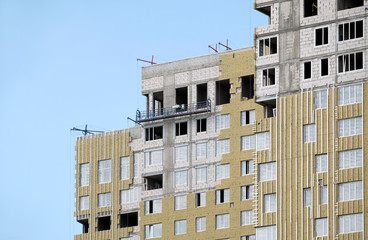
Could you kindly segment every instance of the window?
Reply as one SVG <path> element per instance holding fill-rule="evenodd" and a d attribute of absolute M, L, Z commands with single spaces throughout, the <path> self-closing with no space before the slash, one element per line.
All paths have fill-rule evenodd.
<path fill-rule="evenodd" d="M 131 188 L 127 190 L 121 190 L 120 195 L 121 198 L 120 201 L 121 204 L 127 204 L 129 203 L 138 202 L 138 188 Z"/>
<path fill-rule="evenodd" d="M 140 239 L 138 235 L 129 235 L 131 236 L 127 237 L 120 238 L 120 240 L 139 240 Z"/>
<path fill-rule="evenodd" d="M 229 228 L 230 226 L 230 215 L 228 214 L 223 214 L 219 215 L 216 215 L 216 229 L 218 229 Z"/>
<path fill-rule="evenodd" d="M 321 206 L 323 204 L 327 204 L 328 202 L 328 186 L 324 185 L 326 186 L 320 186 L 320 202 Z"/>
<path fill-rule="evenodd" d="M 343 201 L 348 201 L 362 199 L 363 197 L 363 185 L 362 181 L 354 181 L 356 182 L 352 182 L 342 183 L 338 184 L 338 201 L 342 202 Z"/>
<path fill-rule="evenodd" d="M 321 59 L 321 76 L 325 76 L 329 75 L 329 69 L 328 62 L 328 58 L 324 58 L 326 59 Z"/>
<path fill-rule="evenodd" d="M 197 143 L 196 146 L 196 158 L 199 159 L 203 158 L 207 158 L 207 142 L 200 142 L 202 143 Z"/>
<path fill-rule="evenodd" d="M 160 213 L 162 212 L 162 199 L 156 199 L 152 200 L 149 200 L 145 201 L 145 213 L 146 215 Z"/>
<path fill-rule="evenodd" d="M 196 207 L 202 207 L 206 206 L 206 193 L 204 192 L 199 192 L 201 193 L 196 193 Z"/>
<path fill-rule="evenodd" d="M 242 98 L 253 99 L 254 95 L 254 75 L 249 75 L 240 78 L 241 82 L 241 84 Z"/>
<path fill-rule="evenodd" d="M 311 63 L 309 60 L 308 62 L 304 62 L 304 79 L 310 79 L 311 77 Z"/>
<path fill-rule="evenodd" d="M 264 132 L 260 133 L 257 133 L 256 135 L 257 145 L 256 143 L 257 147 L 257 151 L 262 150 L 269 149 L 270 142 L 269 137 L 270 139 L 269 135 L 269 132 Z"/>
<path fill-rule="evenodd" d="M 362 117 L 357 117 L 355 118 L 351 118 L 340 120 L 338 121 L 339 133 L 339 137 L 344 137 L 362 134 Z"/>
<path fill-rule="evenodd" d="M 230 127 L 230 114 L 222 114 L 224 115 L 220 115 L 216 116 L 216 131 L 217 131 L 221 129 L 231 128 Z"/>
<path fill-rule="evenodd" d="M 157 224 L 145 225 L 145 239 L 156 238 L 158 238 L 162 236 L 162 224 L 160 223 Z"/>
<path fill-rule="evenodd" d="M 259 40 L 259 56 L 264 56 L 268 55 L 277 54 L 277 37 L 269 37 L 271 38 L 267 38 Z"/>
<path fill-rule="evenodd" d="M 358 52 L 354 53 L 348 54 L 338 56 L 338 73 L 343 73 L 358 70 L 363 69 L 363 52 Z"/>
<path fill-rule="evenodd" d="M 356 85 L 352 85 L 341 87 L 338 90 L 338 103 L 341 107 L 341 105 L 345 105 L 357 103 L 361 103 L 362 101 L 362 85 L 360 84 Z"/>
<path fill-rule="evenodd" d="M 277 204 L 277 200 L 275 192 L 274 194 L 265 194 L 264 197 L 264 212 L 267 213 L 272 212 L 276 212 Z"/>
<path fill-rule="evenodd" d="M 187 122 L 178 122 L 180 123 L 176 123 L 175 126 L 175 136 L 178 136 L 187 135 L 187 131 L 188 125 L 187 127 Z"/>
<path fill-rule="evenodd" d="M 318 14 L 318 1 L 316 0 L 304 0 L 304 17 L 307 17 L 314 16 Z"/>
<path fill-rule="evenodd" d="M 228 80 L 218 80 L 220 81 L 216 81 L 216 105 L 220 105 L 229 103 L 230 101 L 230 81 Z"/>
<path fill-rule="evenodd" d="M 319 28 L 315 29 L 315 46 L 319 46 L 328 44 L 328 27 L 322 27 L 324 28 Z"/>
<path fill-rule="evenodd" d="M 100 193 L 102 194 L 98 194 L 98 207 L 106 207 L 111 206 L 111 193 Z"/>
<path fill-rule="evenodd" d="M 219 190 L 216 190 L 216 204 L 228 203 L 230 199 L 230 189 L 223 189 Z"/>
<path fill-rule="evenodd" d="M 363 156 L 362 149 L 354 149 L 356 150 L 343 151 L 339 152 L 338 156 L 339 160 L 339 169 L 345 169 L 358 167 L 362 167 Z"/>
<path fill-rule="evenodd" d="M 133 175 L 134 177 L 138 177 L 139 175 L 139 159 L 138 155 L 139 156 L 138 154 L 134 154 L 133 157 Z"/>
<path fill-rule="evenodd" d="M 145 157 L 145 165 L 146 167 L 153 166 L 160 166 L 163 164 L 164 154 L 164 150 L 162 149 L 158 150 L 154 150 L 150 151 L 144 153 Z"/>
<path fill-rule="evenodd" d="M 216 143 L 216 156 L 228 153 L 230 152 L 230 139 L 225 139 L 223 140 L 217 140 Z"/>
<path fill-rule="evenodd" d="M 121 228 L 129 227 L 138 226 L 138 212 L 130 212 L 132 213 L 128 213 L 120 214 L 120 228 Z"/>
<path fill-rule="evenodd" d="M 267 163 L 259 164 L 259 181 L 261 182 L 263 181 L 276 180 L 277 169 L 275 168 L 277 167 L 276 162 L 269 162 L 271 163 Z"/>
<path fill-rule="evenodd" d="M 241 139 L 241 149 L 242 151 L 246 150 L 255 149 L 256 146 L 255 135 L 249 135 L 247 136 L 242 136 Z"/>
<path fill-rule="evenodd" d="M 311 206 L 311 189 L 309 188 L 304 188 L 303 192 L 304 196 L 304 207 Z"/>
<path fill-rule="evenodd" d="M 315 91 L 315 109 L 320 109 L 327 108 L 328 99 L 327 96 L 328 94 L 327 89 L 323 89 L 325 90 Z"/>
<path fill-rule="evenodd" d="M 337 7 L 338 11 L 346 9 L 355 8 L 355 7 L 364 6 L 364 1 L 362 0 L 338 0 L 337 3 Z"/>
<path fill-rule="evenodd" d="M 207 167 L 205 166 L 203 167 L 199 167 L 195 169 L 196 171 L 196 182 L 197 184 L 202 183 L 207 183 Z"/>
<path fill-rule="evenodd" d="M 125 180 L 130 178 L 130 158 L 129 156 L 127 157 L 121 157 L 120 160 L 121 164 L 120 162 L 120 178 L 121 180 Z"/>
<path fill-rule="evenodd" d="M 216 166 L 216 181 L 223 179 L 229 178 L 230 176 L 230 164 L 219 164 L 217 165 Z"/>
<path fill-rule="evenodd" d="M 145 129 L 145 139 L 146 141 L 150 141 L 155 140 L 162 139 L 163 135 L 163 126 L 157 126 L 153 127 L 150 127 Z"/>
<path fill-rule="evenodd" d="M 144 181 L 144 186 L 146 191 L 150 190 L 161 189 L 162 189 L 163 185 L 163 175 L 161 174 L 157 174 L 153 175 L 145 176 L 143 177 Z"/>
<path fill-rule="evenodd" d="M 108 217 L 101 217 L 97 218 L 97 223 L 98 229 L 96 230 L 101 231 L 110 230 L 111 226 L 111 220 L 110 216 L 106 216 Z"/>
<path fill-rule="evenodd" d="M 177 220 L 179 221 L 175 221 L 175 235 L 186 234 L 187 222 L 186 220 Z"/>
<path fill-rule="evenodd" d="M 175 196 L 175 210 L 179 210 L 186 209 L 187 207 L 187 196 L 185 195 L 181 195 L 183 196 Z"/>
<path fill-rule="evenodd" d="M 358 20 L 360 21 L 354 21 L 346 23 L 340 24 L 338 26 L 338 35 L 339 41 L 345 41 L 360 38 L 364 37 L 363 36 L 363 20 Z"/>
<path fill-rule="evenodd" d="M 81 164 L 80 167 L 80 186 L 88 186 L 89 184 L 89 163 L 84 163 L 86 164 Z"/>
<path fill-rule="evenodd" d="M 277 229 L 276 225 L 272 225 L 274 226 L 260 227 L 256 228 L 256 232 L 257 240 L 277 240 Z"/>
<path fill-rule="evenodd" d="M 241 176 L 244 176 L 249 174 L 253 174 L 254 172 L 253 160 L 247 160 L 245 161 L 241 161 Z"/>
<path fill-rule="evenodd" d="M 327 172 L 328 168 L 328 161 L 327 154 L 322 154 L 324 155 L 316 155 L 315 158 L 315 165 L 316 173 L 325 172 Z"/>
<path fill-rule="evenodd" d="M 264 69 L 262 72 L 262 80 L 263 78 L 262 85 L 263 87 L 268 86 L 275 85 L 275 68 L 271 68 L 267 69 Z"/>
<path fill-rule="evenodd" d="M 255 110 L 250 110 L 248 111 L 242 111 L 241 114 L 241 124 L 242 126 L 250 124 L 254 124 L 255 120 Z"/>
<path fill-rule="evenodd" d="M 178 162 L 187 162 L 188 160 L 188 145 L 183 145 L 185 146 L 179 146 L 175 147 L 175 160 L 176 164 Z"/>
<path fill-rule="evenodd" d="M 204 132 L 206 132 L 207 128 L 207 119 L 205 118 L 201 118 L 203 119 L 197 119 L 196 122 L 197 120 L 197 125 L 196 129 L 197 133 Z"/>
<path fill-rule="evenodd" d="M 88 210 L 89 208 L 89 196 L 84 196 L 80 197 L 80 210 Z"/>
<path fill-rule="evenodd" d="M 241 240 L 256 240 L 256 236 L 254 235 L 249 235 L 247 236 L 243 236 L 242 235 Z"/>
<path fill-rule="evenodd" d="M 175 187 L 182 186 L 187 186 L 188 184 L 188 170 L 183 170 L 179 171 L 176 171 L 175 174 Z"/>
<path fill-rule="evenodd" d="M 206 231 L 206 217 L 200 217 L 196 218 L 196 232 L 201 232 Z"/>
<path fill-rule="evenodd" d="M 359 232 L 363 231 L 363 214 L 361 213 L 357 214 L 342 215 L 338 217 L 339 229 L 339 234 L 342 234 L 354 232 Z"/>
<path fill-rule="evenodd" d="M 315 124 L 310 124 L 308 125 L 304 125 L 304 141 L 305 143 L 310 142 L 315 142 L 316 140 L 316 131 Z"/>
<path fill-rule="evenodd" d="M 249 225 L 253 224 L 253 210 L 248 210 L 246 211 L 242 211 L 241 214 L 241 226 Z"/>
<path fill-rule="evenodd" d="M 242 201 L 252 199 L 254 198 L 254 185 L 250 185 L 246 186 L 242 186 L 241 189 L 241 199 Z"/>
<path fill-rule="evenodd" d="M 111 182 L 111 160 L 103 160 L 98 162 L 98 183 L 104 183 Z"/>
<path fill-rule="evenodd" d="M 326 218 L 320 218 L 315 220 L 315 231 L 316 237 L 320 237 L 327 236 L 328 234 L 328 219 Z"/>

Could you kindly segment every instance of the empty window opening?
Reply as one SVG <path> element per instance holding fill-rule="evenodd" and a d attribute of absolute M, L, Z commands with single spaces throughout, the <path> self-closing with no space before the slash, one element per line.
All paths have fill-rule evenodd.
<path fill-rule="evenodd" d="M 262 13 L 268 16 L 268 24 L 271 24 L 271 7 L 269 6 L 265 6 L 267 7 L 260 7 L 255 10 L 257 10 Z"/>
<path fill-rule="evenodd" d="M 275 85 L 275 68 L 269 68 L 271 69 L 266 69 L 261 72 L 263 72 L 262 76 L 263 82 L 262 80 L 262 85 L 263 87 L 268 86 Z"/>
<path fill-rule="evenodd" d="M 304 17 L 307 17 L 314 16 L 318 14 L 318 1 L 316 0 L 304 0 Z"/>
<path fill-rule="evenodd" d="M 325 28 L 319 28 L 315 30 L 315 46 L 319 46 L 323 45 L 328 44 L 328 27 L 323 27 Z"/>
<path fill-rule="evenodd" d="M 328 60 L 327 58 L 325 59 L 321 59 L 321 76 L 327 76 L 329 73 Z"/>
<path fill-rule="evenodd" d="M 229 103 L 230 101 L 230 85 L 229 80 L 223 80 L 219 81 L 216 81 L 216 105 L 220 105 Z"/>
<path fill-rule="evenodd" d="M 162 174 L 156 174 L 158 175 L 153 175 L 144 177 L 145 187 L 146 192 L 147 190 L 162 189 L 163 185 L 163 183 Z"/>
<path fill-rule="evenodd" d="M 259 40 L 259 56 L 265 56 L 275 54 L 277 54 L 277 37 L 270 37 L 272 38 L 267 38 Z"/>
<path fill-rule="evenodd" d="M 362 52 L 358 52 L 356 53 L 348 54 L 339 56 L 338 59 L 338 72 L 341 73 L 363 69 L 363 54 Z"/>
<path fill-rule="evenodd" d="M 149 112 L 149 95 L 148 94 L 144 94 L 144 96 L 146 99 L 146 111 Z"/>
<path fill-rule="evenodd" d="M 134 226 L 138 226 L 138 212 L 134 212 L 130 213 L 120 214 L 120 228 L 130 227 Z"/>
<path fill-rule="evenodd" d="M 155 114 L 156 115 L 158 116 L 163 114 L 163 91 L 159 92 L 157 92 L 153 93 L 153 107 Z"/>
<path fill-rule="evenodd" d="M 205 84 L 201 84 L 197 85 L 197 103 L 202 103 L 206 101 L 207 99 L 207 83 L 203 83 Z"/>
<path fill-rule="evenodd" d="M 340 24 L 338 26 L 338 35 L 339 41 L 345 41 L 360 38 L 364 37 L 363 36 L 363 20 L 358 20 L 360 21 L 356 21 Z"/>
<path fill-rule="evenodd" d="M 310 79 L 311 77 L 311 62 L 305 62 L 304 65 L 304 79 Z"/>
<path fill-rule="evenodd" d="M 150 141 L 160 139 L 162 139 L 163 135 L 163 126 L 156 126 L 154 127 L 150 127 L 145 129 L 145 137 L 146 141 Z"/>
<path fill-rule="evenodd" d="M 337 7 L 338 11 L 352 8 L 359 7 L 364 5 L 364 1 L 362 0 L 338 0 L 337 3 Z"/>
<path fill-rule="evenodd" d="M 206 132 L 207 124 L 207 119 L 205 118 L 201 119 L 197 119 L 197 133 L 204 132 Z"/>
<path fill-rule="evenodd" d="M 265 101 L 261 102 L 258 102 L 264 106 L 264 117 L 267 118 L 276 117 L 276 99 L 273 99 Z"/>
<path fill-rule="evenodd" d="M 182 111 L 186 111 L 187 110 L 188 100 L 188 89 L 187 87 L 183 87 L 181 88 L 177 88 L 176 91 L 176 105 L 178 105 L 178 108 L 175 110 L 178 112 Z"/>
<path fill-rule="evenodd" d="M 187 135 L 187 122 L 178 122 L 180 123 L 176 123 L 175 126 L 175 134 L 176 136 Z"/>
<path fill-rule="evenodd" d="M 88 233 L 89 226 L 88 219 L 84 219 L 82 220 L 78 220 L 76 221 L 82 224 L 82 230 L 83 232 L 81 233 Z"/>
<path fill-rule="evenodd" d="M 110 216 L 106 216 L 108 217 L 102 217 L 98 218 L 98 231 L 101 231 L 110 230 L 111 223 Z"/>
<path fill-rule="evenodd" d="M 250 75 L 241 78 L 242 96 L 244 98 L 253 99 L 254 95 L 254 75 Z"/>

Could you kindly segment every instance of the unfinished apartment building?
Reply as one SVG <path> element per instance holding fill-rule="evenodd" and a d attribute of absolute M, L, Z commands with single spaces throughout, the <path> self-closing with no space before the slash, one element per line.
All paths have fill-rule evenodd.
<path fill-rule="evenodd" d="M 368 213 L 367 172 L 368 114 L 366 106 L 368 93 L 366 56 L 367 6 L 364 1 L 334 0 L 256 0 L 255 9 L 269 16 L 269 24 L 255 29 L 255 47 L 241 49 L 149 66 L 142 69 L 142 93 L 146 98 L 146 109 L 136 112 L 136 120 L 140 125 L 134 128 L 80 137 L 76 144 L 76 217 L 84 232 L 75 236 L 74 240 L 202 239 L 227 240 L 271 240 L 298 239 L 335 240 L 368 239 Z"/>

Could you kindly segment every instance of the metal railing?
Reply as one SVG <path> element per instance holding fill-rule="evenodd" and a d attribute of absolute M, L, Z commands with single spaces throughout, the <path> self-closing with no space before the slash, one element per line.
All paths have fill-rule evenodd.
<path fill-rule="evenodd" d="M 178 104 L 171 107 L 163 108 L 157 110 L 143 111 L 137 110 L 136 115 L 136 121 L 139 122 L 149 121 L 158 119 L 167 118 L 183 115 L 185 115 L 202 112 L 211 112 L 211 101 L 209 98 L 208 100 L 201 102 L 189 104 Z"/>

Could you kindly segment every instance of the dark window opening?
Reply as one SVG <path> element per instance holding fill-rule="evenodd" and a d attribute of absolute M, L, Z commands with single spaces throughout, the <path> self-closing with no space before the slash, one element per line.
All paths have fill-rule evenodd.
<path fill-rule="evenodd" d="M 242 97 L 244 98 L 253 99 L 254 95 L 254 75 L 250 75 L 241 78 L 242 90 Z"/>
<path fill-rule="evenodd" d="M 188 110 L 187 109 L 188 101 L 188 92 L 187 87 L 182 87 L 184 88 L 177 88 L 176 91 L 176 105 L 178 105 L 178 107 L 176 109 L 177 112 L 184 111 Z"/>
<path fill-rule="evenodd" d="M 216 81 L 216 105 L 220 105 L 230 103 L 230 85 L 229 80 L 219 80 L 221 81 Z"/>
<path fill-rule="evenodd" d="M 205 102 L 207 99 L 207 83 L 203 83 L 205 84 L 201 84 L 197 85 L 197 103 Z"/>
<path fill-rule="evenodd" d="M 311 62 L 305 62 L 304 65 L 304 79 L 310 79 L 311 77 Z"/>
<path fill-rule="evenodd" d="M 187 122 L 178 122 L 180 123 L 176 123 L 175 126 L 175 134 L 176 136 L 187 135 Z"/>
<path fill-rule="evenodd" d="M 315 30 L 315 45 L 318 46 L 328 44 L 328 27 L 323 27 L 325 28 L 320 28 Z"/>
<path fill-rule="evenodd" d="M 138 226 L 138 212 L 131 212 L 133 213 L 120 214 L 120 228 L 136 226 Z"/>
<path fill-rule="evenodd" d="M 145 185 L 145 190 L 148 191 L 146 190 L 162 189 L 163 185 L 162 173 L 157 175 L 153 175 L 144 177 Z"/>
<path fill-rule="evenodd" d="M 321 76 L 327 76 L 329 73 L 328 64 L 328 60 L 327 58 L 325 59 L 321 59 Z"/>
<path fill-rule="evenodd" d="M 204 119 L 197 119 L 197 133 L 202 132 L 206 132 L 207 124 L 206 118 L 202 118 Z"/>
<path fill-rule="evenodd" d="M 153 93 L 153 107 L 155 114 L 155 115 L 160 116 L 158 115 L 163 115 L 163 106 L 164 108 L 163 101 L 163 91 L 159 92 Z"/>
<path fill-rule="evenodd" d="M 337 3 L 337 7 L 338 11 L 348 9 L 357 7 L 364 6 L 364 1 L 362 0 L 338 0 Z"/>
<path fill-rule="evenodd" d="M 307 17 L 314 16 L 318 14 L 318 1 L 316 0 L 304 0 L 304 17 Z"/>
<path fill-rule="evenodd" d="M 271 37 L 273 38 L 268 38 L 259 40 L 259 56 L 264 56 L 268 55 L 277 54 L 277 37 Z"/>
<path fill-rule="evenodd" d="M 111 223 L 110 216 L 106 216 L 108 217 L 102 217 L 98 218 L 98 231 L 101 231 L 110 230 Z"/>
<path fill-rule="evenodd" d="M 146 111 L 149 112 L 149 95 L 147 94 L 143 95 L 146 97 Z"/>
<path fill-rule="evenodd" d="M 158 126 L 154 127 L 150 127 L 145 129 L 145 137 L 146 141 L 151 141 L 153 140 L 162 139 L 163 135 L 163 126 Z"/>
<path fill-rule="evenodd" d="M 84 219 L 82 220 L 78 220 L 76 221 L 82 224 L 82 229 L 83 233 L 88 233 L 89 226 L 88 219 Z"/>
<path fill-rule="evenodd" d="M 359 38 L 363 37 L 363 20 L 358 20 L 360 21 L 357 21 L 341 24 L 338 25 L 338 37 L 339 41 L 344 41 Z"/>
<path fill-rule="evenodd" d="M 255 10 L 257 10 L 262 13 L 268 16 L 268 24 L 271 24 L 271 7 L 269 6 L 265 6 L 267 7 L 260 7 Z"/>
<path fill-rule="evenodd" d="M 271 69 L 266 69 L 262 71 L 263 73 L 263 86 L 268 86 L 275 85 L 275 69 L 273 68 L 269 68 Z"/>
<path fill-rule="evenodd" d="M 349 54 L 343 55 L 338 57 L 338 71 L 339 73 L 352 71 L 356 70 L 363 69 L 363 54 L 362 52 L 358 52 L 356 53 Z"/>
<path fill-rule="evenodd" d="M 276 117 L 276 99 L 273 99 L 265 101 L 261 102 L 258 102 L 264 106 L 264 117 L 267 118 Z"/>

